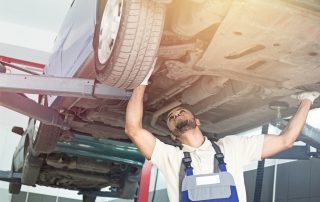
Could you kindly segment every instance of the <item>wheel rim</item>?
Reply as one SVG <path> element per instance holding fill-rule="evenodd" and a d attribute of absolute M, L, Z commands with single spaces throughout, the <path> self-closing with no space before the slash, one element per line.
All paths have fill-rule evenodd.
<path fill-rule="evenodd" d="M 101 24 L 99 34 L 98 56 L 98 61 L 102 64 L 106 63 L 109 58 L 110 57 L 112 52 L 115 45 L 116 38 L 119 30 L 121 17 L 122 15 L 123 0 L 108 0 L 106 4 L 101 22 Z"/>

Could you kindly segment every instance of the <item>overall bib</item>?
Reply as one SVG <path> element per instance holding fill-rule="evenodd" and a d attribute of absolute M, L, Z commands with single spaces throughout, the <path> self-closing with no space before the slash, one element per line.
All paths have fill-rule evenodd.
<path fill-rule="evenodd" d="M 180 172 L 179 177 L 179 186 L 181 192 L 180 197 L 180 201 L 183 202 L 237 202 L 239 201 L 235 185 L 234 180 L 231 174 L 227 172 L 226 165 L 224 161 L 224 157 L 220 150 L 219 146 L 212 142 L 213 147 L 216 152 L 214 160 L 214 164 L 215 172 L 208 174 L 193 175 L 193 169 L 191 165 L 192 160 L 189 152 L 184 152 L 184 157 L 182 160 Z"/>

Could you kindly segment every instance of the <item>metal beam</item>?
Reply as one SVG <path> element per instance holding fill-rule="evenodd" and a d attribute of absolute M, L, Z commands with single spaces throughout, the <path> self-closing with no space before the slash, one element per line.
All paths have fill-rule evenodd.
<path fill-rule="evenodd" d="M 21 182 L 21 178 L 22 174 L 20 173 L 18 173 L 10 171 L 0 171 L 0 181 L 13 182 L 19 183 Z"/>
<path fill-rule="evenodd" d="M 0 76 L 0 105 L 22 114 L 40 121 L 48 125 L 53 125 L 65 130 L 70 128 L 64 121 L 61 115 L 57 111 L 42 105 L 27 97 L 18 93 L 49 95 L 72 97 L 97 99 L 95 98 L 114 99 L 128 99 L 132 93 L 122 89 L 116 88 L 102 84 L 96 83 L 94 79 L 71 78 L 67 78 L 43 76 L 12 74 L 1 73 Z"/>
<path fill-rule="evenodd" d="M 5 63 L 13 63 L 20 64 L 24 65 L 38 68 L 42 69 L 46 66 L 43 64 L 37 63 L 28 61 L 15 58 L 5 57 L 7 56 L 0 55 L 0 62 Z"/>
<path fill-rule="evenodd" d="M 87 98 L 97 98 L 120 99 L 125 99 L 130 97 L 131 93 L 125 90 L 109 86 L 104 84 L 96 83 L 94 79 L 72 78 L 57 77 L 47 76 L 23 75 L 19 74 L 0 74 L 0 91 L 6 92 L 17 93 L 38 94 L 70 97 Z"/>
<path fill-rule="evenodd" d="M 40 121 L 41 122 L 45 124 L 50 125 L 56 126 L 64 130 L 69 129 L 69 127 L 64 121 L 60 115 L 57 111 L 45 106 L 39 104 L 33 100 L 25 96 L 18 94 L 14 93 L 0 92 L 0 105 L 17 112 Z"/>

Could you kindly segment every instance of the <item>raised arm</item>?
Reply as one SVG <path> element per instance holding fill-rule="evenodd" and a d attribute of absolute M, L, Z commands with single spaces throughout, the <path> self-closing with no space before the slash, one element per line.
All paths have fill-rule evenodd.
<path fill-rule="evenodd" d="M 155 144 L 156 138 L 148 131 L 144 129 L 142 125 L 143 111 L 143 99 L 146 86 L 144 85 L 140 85 L 134 89 L 131 97 L 127 106 L 126 119 L 125 131 L 128 136 L 137 147 L 144 156 L 150 161 L 151 157 Z"/>
<path fill-rule="evenodd" d="M 293 145 L 300 133 L 306 121 L 309 110 L 314 100 L 318 97 L 319 97 L 319 93 L 317 92 L 306 92 L 308 93 L 303 93 L 298 96 L 298 99 L 302 101 L 297 111 L 293 117 L 292 117 L 287 126 L 281 133 L 280 135 L 270 135 L 272 134 L 265 135 L 263 146 L 262 154 L 261 158 L 266 158 L 270 156 L 274 155 L 293 146 Z"/>

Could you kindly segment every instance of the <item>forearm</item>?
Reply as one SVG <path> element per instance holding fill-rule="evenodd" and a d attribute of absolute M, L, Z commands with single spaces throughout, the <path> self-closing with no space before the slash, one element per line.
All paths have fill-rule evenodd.
<path fill-rule="evenodd" d="M 282 131 L 281 135 L 284 139 L 285 143 L 291 145 L 295 142 L 299 135 L 301 131 L 305 124 L 309 110 L 311 105 L 311 101 L 309 100 L 303 100 L 300 105 L 297 111 L 293 117 L 292 117 L 287 126 L 285 130 Z"/>
<path fill-rule="evenodd" d="M 292 147 L 294 143 L 298 137 L 301 131 L 305 124 L 310 107 L 313 102 L 320 94 L 317 92 L 305 92 L 297 96 L 297 99 L 302 100 L 300 105 L 297 111 L 293 117 L 292 117 L 287 126 L 281 133 L 280 135 L 265 135 L 264 139 L 263 148 L 261 156 L 262 158 L 266 158 L 291 147 Z"/>
<path fill-rule="evenodd" d="M 143 107 L 143 103 L 144 93 L 146 86 L 142 85 L 140 85 L 134 89 L 131 97 L 129 101 L 127 106 L 126 119 L 126 129 L 127 131 L 131 129 L 132 128 L 142 128 Z"/>

